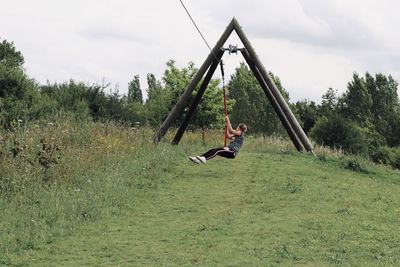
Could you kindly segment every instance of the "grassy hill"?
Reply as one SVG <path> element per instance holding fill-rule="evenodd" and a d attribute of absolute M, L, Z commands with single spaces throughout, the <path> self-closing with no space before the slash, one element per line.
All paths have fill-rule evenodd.
<path fill-rule="evenodd" d="M 160 145 L 155 147 L 147 143 L 135 152 L 127 153 L 111 153 L 103 165 L 79 174 L 81 178 L 61 191 L 49 189 L 32 191 L 43 195 L 30 197 L 52 201 L 46 204 L 19 203 L 20 210 L 16 209 L 16 201 L 1 201 L 2 212 L 1 235 L 3 241 L 1 263 L 6 265 L 53 266 L 192 266 L 263 266 L 292 265 L 318 266 L 341 265 L 378 266 L 398 265 L 400 261 L 400 234 L 398 227 L 400 220 L 400 172 L 371 164 L 363 159 L 318 151 L 319 158 L 293 151 L 287 144 L 281 144 L 271 139 L 249 139 L 243 150 L 235 160 L 217 159 L 210 161 L 205 165 L 196 165 L 187 160 L 187 155 L 201 152 L 206 148 L 196 143 L 198 137 L 187 136 L 180 146 Z M 61 195 L 49 198 L 56 191 Z"/>

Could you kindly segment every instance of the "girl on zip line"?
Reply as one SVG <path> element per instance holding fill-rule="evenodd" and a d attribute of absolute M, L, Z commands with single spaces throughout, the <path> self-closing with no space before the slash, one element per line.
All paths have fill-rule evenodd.
<path fill-rule="evenodd" d="M 239 124 L 236 129 L 233 129 L 230 122 L 229 116 L 225 115 L 226 123 L 226 137 L 232 140 L 228 146 L 210 149 L 210 150 L 200 156 L 193 156 L 188 158 L 192 161 L 197 164 L 201 163 L 206 164 L 207 161 L 212 159 L 216 156 L 219 156 L 227 158 L 234 159 L 239 151 L 244 142 L 245 133 L 247 132 L 247 125 L 243 123 Z"/>

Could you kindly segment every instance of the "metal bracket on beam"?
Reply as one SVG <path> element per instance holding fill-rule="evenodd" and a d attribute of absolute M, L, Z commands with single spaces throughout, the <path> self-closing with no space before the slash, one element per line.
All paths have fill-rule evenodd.
<path fill-rule="evenodd" d="M 229 54 L 237 54 L 238 51 L 244 51 L 242 50 L 246 48 L 238 48 L 238 45 L 229 45 L 228 48 L 221 47 L 221 50 L 224 51 L 228 51 Z"/>

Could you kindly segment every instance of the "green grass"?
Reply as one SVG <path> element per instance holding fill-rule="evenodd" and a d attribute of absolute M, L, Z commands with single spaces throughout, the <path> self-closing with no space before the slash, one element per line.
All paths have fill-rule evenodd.
<path fill-rule="evenodd" d="M 81 226 L 106 218 L 123 214 L 136 191 L 144 192 L 162 184 L 166 172 L 171 169 L 174 156 L 168 145 L 162 144 L 157 148 L 157 153 L 153 153 L 154 147 L 151 140 L 152 132 L 145 128 L 136 130 L 112 123 L 96 123 L 59 120 L 54 123 L 42 125 L 34 124 L 12 132 L 1 132 L 0 165 L 0 264 L 10 264 L 13 256 L 28 251 L 34 251 L 76 232 Z M 160 155 L 169 159 L 154 167 Z"/>
<path fill-rule="evenodd" d="M 89 206 L 97 210 L 96 219 L 84 220 L 66 235 L 57 235 L 49 242 L 43 242 L 16 252 L 10 251 L 3 259 L 3 263 L 16 266 L 199 266 L 276 266 L 281 265 L 328 266 L 332 265 L 351 266 L 394 266 L 400 264 L 400 234 L 398 227 L 400 220 L 400 172 L 373 165 L 359 158 L 339 156 L 324 155 L 317 159 L 311 156 L 293 152 L 292 148 L 269 143 L 261 139 L 255 139 L 247 143 L 236 160 L 216 159 L 205 165 L 193 165 L 185 156 L 195 150 L 200 153 L 205 147 L 184 145 L 172 147 L 166 144 L 155 148 L 142 151 L 134 157 L 124 157 L 100 172 L 93 172 L 96 190 L 90 185 L 77 192 L 71 193 L 70 197 L 97 192 Z"/>

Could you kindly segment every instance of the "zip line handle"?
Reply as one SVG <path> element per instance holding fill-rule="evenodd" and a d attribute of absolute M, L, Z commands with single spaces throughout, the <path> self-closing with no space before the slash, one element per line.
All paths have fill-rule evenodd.
<path fill-rule="evenodd" d="M 223 62 L 221 58 L 220 63 L 221 74 L 222 78 L 223 88 L 224 106 L 224 113 L 226 117 L 228 115 L 227 106 L 227 96 L 225 86 L 224 73 Z M 228 146 L 227 145 L 227 138 L 228 140 L 227 133 L 227 121 L 225 121 L 224 138 L 224 147 Z"/>
<path fill-rule="evenodd" d="M 224 71 L 223 64 L 224 66 L 222 59 L 221 59 L 219 63 L 220 63 L 221 74 L 223 79 L 223 83 L 224 81 Z"/>

